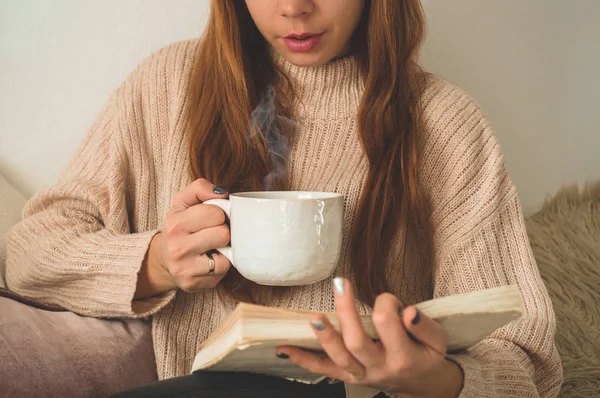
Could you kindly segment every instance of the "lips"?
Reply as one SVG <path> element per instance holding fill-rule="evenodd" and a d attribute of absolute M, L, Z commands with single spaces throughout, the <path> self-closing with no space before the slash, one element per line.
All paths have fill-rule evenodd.
<path fill-rule="evenodd" d="M 313 33 L 301 33 L 299 34 L 293 34 L 286 36 L 283 40 L 288 49 L 294 52 L 307 52 L 313 50 L 320 42 L 324 34 L 324 33 L 315 34 Z"/>
<path fill-rule="evenodd" d="M 305 33 L 301 33 L 303 34 L 292 34 L 286 37 L 286 38 L 303 40 L 314 36 L 318 36 L 320 34 Z"/>

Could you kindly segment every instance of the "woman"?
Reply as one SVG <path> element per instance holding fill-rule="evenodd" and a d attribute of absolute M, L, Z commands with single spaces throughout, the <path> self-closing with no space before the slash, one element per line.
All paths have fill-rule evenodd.
<path fill-rule="evenodd" d="M 425 74 L 416 63 L 425 28 L 419 0 L 213 0 L 209 24 L 202 40 L 176 43 L 148 58 L 113 95 L 57 185 L 34 198 L 27 207 L 25 217 L 8 238 L 8 284 L 12 290 L 85 315 L 99 317 L 153 317 L 153 336 L 159 376 L 162 380 L 186 375 L 199 345 L 222 322 L 239 300 L 275 306 L 339 312 L 343 331 L 339 335 L 323 317 L 315 317 L 311 324 L 329 356 L 326 361 L 292 347 L 279 347 L 278 357 L 345 383 L 348 393 L 401 395 L 406 397 L 507 396 L 555 396 L 561 383 L 560 363 L 554 344 L 554 313 L 529 248 L 516 191 L 504 167 L 501 152 L 486 118 L 469 97 L 446 82 Z M 270 288 L 246 282 L 215 249 L 229 243 L 229 233 L 222 211 L 202 202 L 234 192 L 267 189 L 330 191 L 342 193 L 346 199 L 343 253 L 334 280 L 293 288 Z M 410 305 L 425 299 L 518 283 L 525 299 L 526 317 L 500 330 L 465 353 L 446 356 L 446 333 Z M 211 374 L 211 379 L 193 376 L 174 379 L 150 387 L 159 396 L 344 396 L 344 385 L 323 383 L 312 387 L 261 376 Z M 372 313 L 382 343 L 369 342 L 357 321 L 357 313 Z M 148 395 L 148 389 L 130 391 L 122 396 Z"/>

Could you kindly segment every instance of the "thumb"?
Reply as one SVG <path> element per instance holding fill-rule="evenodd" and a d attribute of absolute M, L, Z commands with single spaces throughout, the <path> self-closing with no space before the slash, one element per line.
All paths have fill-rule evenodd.
<path fill-rule="evenodd" d="M 447 334 L 445 330 L 442 326 L 425 315 L 414 306 L 410 306 L 403 311 L 402 318 L 403 323 L 408 333 L 416 340 L 441 355 L 445 357 L 447 349 Z"/>
<path fill-rule="evenodd" d="M 173 209 L 177 211 L 182 211 L 186 209 L 211 199 L 222 199 L 228 197 L 228 191 L 224 188 L 216 186 L 207 180 L 205 179 L 197 179 L 176 195 L 173 202 Z"/>

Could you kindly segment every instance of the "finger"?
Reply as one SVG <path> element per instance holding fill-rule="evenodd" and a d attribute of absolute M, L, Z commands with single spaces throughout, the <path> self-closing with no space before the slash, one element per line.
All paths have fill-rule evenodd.
<path fill-rule="evenodd" d="M 404 310 L 402 317 L 403 322 L 406 329 L 414 339 L 433 350 L 440 355 L 445 356 L 447 349 L 447 334 L 442 326 L 425 315 L 414 306 L 411 306 Z"/>
<path fill-rule="evenodd" d="M 392 356 L 407 355 L 415 343 L 411 339 L 403 325 L 400 318 L 399 313 L 402 306 L 401 302 L 393 295 L 385 292 L 377 297 L 374 304 L 372 317 L 374 325 L 376 329 L 386 353 Z"/>
<path fill-rule="evenodd" d="M 218 226 L 224 224 L 226 219 L 225 214 L 219 207 L 211 205 L 198 204 L 190 207 L 184 211 L 171 214 L 172 219 L 171 223 L 180 225 L 176 226 L 182 231 L 191 234 L 200 231 L 200 230 Z"/>
<path fill-rule="evenodd" d="M 228 245 L 230 241 L 230 231 L 228 225 L 220 225 L 218 226 L 204 229 L 181 238 L 182 245 L 189 248 L 189 253 L 202 254 L 212 250 L 218 249 Z"/>
<path fill-rule="evenodd" d="M 351 382 L 355 380 L 352 375 L 339 367 L 329 358 L 325 356 L 321 356 L 299 348 L 290 346 L 283 346 L 278 348 L 277 356 L 283 360 L 288 360 L 312 373 L 326 376 L 332 379 L 336 379 L 345 382 Z"/>
<path fill-rule="evenodd" d="M 211 199 L 219 199 L 226 198 L 228 194 L 225 188 L 217 187 L 206 179 L 197 179 L 190 184 L 183 190 L 176 195 L 175 196 L 172 207 L 172 211 L 182 211 L 195 205 Z"/>
<path fill-rule="evenodd" d="M 325 316 L 320 315 L 311 320 L 311 324 L 316 335 L 323 349 L 329 357 L 338 367 L 351 374 L 357 379 L 362 379 L 365 375 L 366 371 L 364 367 L 348 350 L 341 335 L 335 329 Z"/>
<path fill-rule="evenodd" d="M 372 340 L 365 332 L 357 310 L 352 290 L 351 284 L 346 278 L 335 278 L 333 282 L 334 286 L 335 297 L 336 313 L 339 319 L 341 332 L 344 344 L 348 350 L 360 363 L 366 367 L 370 367 L 375 366 L 385 361 L 385 357 L 383 352 Z"/>
<path fill-rule="evenodd" d="M 231 266 L 230 262 L 225 256 L 217 254 L 211 254 L 214 262 L 214 273 L 209 275 L 210 271 L 210 261 L 207 255 L 205 254 L 200 257 L 200 261 L 191 274 L 194 277 L 221 277 L 225 275 L 229 270 Z"/>
<path fill-rule="evenodd" d="M 214 262 L 214 274 L 209 276 L 210 268 L 210 263 L 207 255 L 203 253 L 190 256 L 181 261 L 177 262 L 177 264 L 169 269 L 170 275 L 178 280 L 210 276 L 217 276 L 226 274 L 231 266 L 230 262 L 225 256 L 218 254 L 211 254 Z"/>
<path fill-rule="evenodd" d="M 212 254 L 215 265 L 215 269 L 214 274 L 209 275 L 210 267 L 208 258 L 206 255 L 198 256 L 196 262 L 185 269 L 185 271 L 177 278 L 180 288 L 187 292 L 195 292 L 204 289 L 215 287 L 230 269 L 231 265 L 228 259 L 221 255 Z"/>

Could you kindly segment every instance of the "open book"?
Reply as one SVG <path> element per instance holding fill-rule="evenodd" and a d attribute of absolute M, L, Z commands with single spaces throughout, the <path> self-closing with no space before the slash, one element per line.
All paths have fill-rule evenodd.
<path fill-rule="evenodd" d="M 316 383 L 323 379 L 322 375 L 313 374 L 291 363 L 276 357 L 276 347 L 283 345 L 291 345 L 317 351 L 321 348 L 308 321 L 316 312 L 266 307 L 241 303 L 217 330 L 202 344 L 193 364 L 192 372 L 200 370 L 217 371 L 243 371 L 277 376 L 309 383 Z M 448 333 L 448 352 L 456 352 L 467 348 L 479 342 L 497 329 L 522 316 L 524 309 L 520 292 L 516 285 L 511 285 L 426 301 L 416 305 L 421 312 L 441 324 Z M 374 339 L 378 337 L 370 316 L 361 316 L 367 334 Z M 339 330 L 339 323 L 334 313 L 325 313 L 335 328 Z"/>

